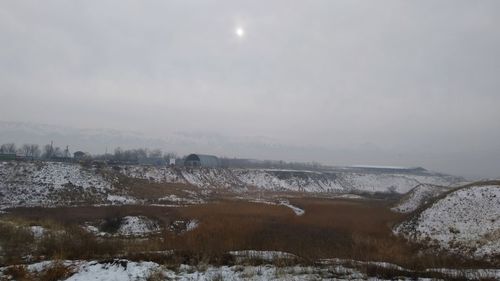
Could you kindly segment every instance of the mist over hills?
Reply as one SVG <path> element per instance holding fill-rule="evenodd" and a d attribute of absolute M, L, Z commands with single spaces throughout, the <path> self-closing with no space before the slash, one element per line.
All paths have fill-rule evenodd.
<path fill-rule="evenodd" d="M 215 154 L 220 156 L 266 160 L 278 160 L 302 162 L 319 162 L 323 164 L 339 166 L 354 165 L 382 165 L 414 167 L 421 166 L 431 170 L 473 178 L 497 177 L 495 166 L 496 161 L 494 155 L 470 157 L 471 163 L 458 162 L 453 165 L 447 165 L 446 157 L 451 155 L 433 155 L 415 152 L 389 152 L 371 143 L 367 143 L 357 147 L 333 149 L 311 146 L 301 146 L 282 144 L 270 138 L 255 136 L 236 137 L 204 132 L 177 132 L 171 133 L 166 136 L 149 136 L 145 133 L 134 131 L 125 131 L 110 129 L 91 129 L 23 122 L 14 122 L 0 121 L 0 143 L 13 142 L 19 145 L 26 143 L 47 144 L 54 140 L 54 145 L 61 147 L 68 145 L 71 152 L 80 150 L 95 154 L 112 153 L 117 146 L 125 149 L 132 148 L 158 148 L 166 152 L 174 152 L 180 156 L 194 152 Z M 476 161 L 491 162 L 491 168 L 483 171 L 474 171 L 470 169 Z M 157 135 L 164 135 L 162 131 Z"/>

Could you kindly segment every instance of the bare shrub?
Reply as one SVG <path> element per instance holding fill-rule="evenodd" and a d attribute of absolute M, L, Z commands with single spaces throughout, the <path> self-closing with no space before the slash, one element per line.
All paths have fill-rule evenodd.
<path fill-rule="evenodd" d="M 4 275 L 9 276 L 14 280 L 23 281 L 33 280 L 31 275 L 28 271 L 25 265 L 14 265 L 16 266 L 11 266 L 6 268 L 4 272 L 3 271 Z"/>
<path fill-rule="evenodd" d="M 27 229 L 23 227 L 18 226 L 12 223 L 4 222 L 0 222 L 0 244 L 4 257 L 3 262 L 8 263 L 18 263 L 22 262 L 22 257 L 23 257 L 31 253 L 34 241 L 33 234 Z"/>
<path fill-rule="evenodd" d="M 40 254 L 43 255 L 55 258 L 68 259 L 86 259 L 96 257 L 110 257 L 116 255 L 122 247 L 122 243 L 117 240 L 113 240 L 109 239 L 105 240 L 98 240 L 91 234 L 82 229 L 78 226 L 74 225 L 75 226 L 70 226 L 64 231 L 57 233 L 51 233 L 44 236 L 40 242 Z"/>
<path fill-rule="evenodd" d="M 123 220 L 123 218 L 118 215 L 113 216 L 107 217 L 106 217 L 103 222 L 99 226 L 99 230 L 103 232 L 110 233 L 116 233 L 122 224 Z"/>
<path fill-rule="evenodd" d="M 74 274 L 74 272 L 70 267 L 66 266 L 60 261 L 55 261 L 57 262 L 52 263 L 50 267 L 46 268 L 40 275 L 39 280 L 42 281 L 56 281 L 65 279 L 69 277 Z"/>
<path fill-rule="evenodd" d="M 165 276 L 163 272 L 159 269 L 158 269 L 150 272 L 149 276 L 147 277 L 146 281 L 161 281 L 165 280 Z"/>

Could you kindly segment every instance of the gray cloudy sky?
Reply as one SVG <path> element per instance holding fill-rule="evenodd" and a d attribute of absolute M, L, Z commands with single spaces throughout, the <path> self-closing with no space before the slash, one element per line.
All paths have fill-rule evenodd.
<path fill-rule="evenodd" d="M 434 1 L 185 1 L 16 1 L 0 0 L 0 120 L 44 123 L 81 128 L 108 128 L 139 131 L 154 137 L 166 137 L 175 132 L 204 133 L 239 138 L 261 138 L 280 145 L 305 147 L 328 151 L 319 156 L 304 153 L 289 160 L 320 161 L 330 164 L 347 164 L 420 165 L 444 171 L 470 175 L 500 177 L 500 1 Z M 237 27 L 243 28 L 246 34 L 240 39 L 235 33 Z M 234 156 L 252 157 L 235 151 Z"/>

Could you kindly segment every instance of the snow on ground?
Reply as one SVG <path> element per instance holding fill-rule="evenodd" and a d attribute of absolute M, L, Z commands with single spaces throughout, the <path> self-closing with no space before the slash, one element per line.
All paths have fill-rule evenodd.
<path fill-rule="evenodd" d="M 154 270 L 160 267 L 158 264 L 151 262 L 133 262 L 125 260 L 116 260 L 114 261 L 105 263 L 93 262 L 88 262 L 81 264 L 78 268 L 76 273 L 67 279 L 67 281 L 88 281 L 92 280 L 99 281 L 97 280 L 107 281 L 146 280 Z"/>
<path fill-rule="evenodd" d="M 121 224 L 117 232 L 118 235 L 129 236 L 141 236 L 153 233 L 160 231 L 160 228 L 157 222 L 155 222 L 146 217 L 142 216 L 127 216 L 122 218 Z"/>
<path fill-rule="evenodd" d="M 172 203 L 180 205 L 186 205 L 201 204 L 205 202 L 203 199 L 199 198 L 190 198 L 180 197 L 174 194 L 170 194 L 172 195 L 165 196 L 160 198 L 158 198 L 158 202 L 162 203 Z M 197 195 L 195 195 L 191 194 L 188 196 L 193 197 Z"/>
<path fill-rule="evenodd" d="M 338 194 L 366 192 L 391 192 L 404 193 L 420 183 L 447 185 L 453 184 L 453 178 L 430 173 L 416 174 L 380 173 L 368 172 L 364 173 L 341 170 L 326 172 L 262 169 L 226 169 L 163 167 L 131 165 L 106 168 L 104 172 L 95 167 L 84 167 L 75 163 L 39 162 L 29 162 L 11 161 L 9 162 L 0 162 L 0 209 L 21 206 L 44 206 L 48 207 L 64 205 L 113 204 L 136 204 L 140 202 L 119 185 L 120 177 L 113 176 L 113 173 L 120 173 L 126 176 L 161 183 L 189 184 L 200 188 L 200 192 L 208 192 L 212 189 L 225 189 L 238 193 L 258 189 L 273 191 L 317 192 L 322 193 L 326 192 Z M 177 203 L 188 204 L 203 203 L 195 195 L 182 198 L 177 195 L 164 196 L 153 200 Z"/>
<path fill-rule="evenodd" d="M 396 227 L 394 231 L 410 239 L 424 242 L 428 241 L 444 249 L 464 255 L 471 255 L 479 258 L 500 255 L 500 186 L 496 185 L 489 186 L 473 186 L 460 189 L 452 192 L 409 220 Z"/>
<path fill-rule="evenodd" d="M 449 185 L 455 182 L 454 178 L 438 175 L 430 174 L 426 175 L 389 173 L 355 173 L 346 171 L 342 172 L 318 172 L 296 171 L 258 170 L 245 169 L 233 169 L 233 172 L 239 180 L 248 185 L 268 190 L 275 190 L 313 192 L 333 192 L 337 193 L 354 192 L 390 192 L 405 193 L 420 183 L 424 183 L 444 185 Z"/>
<path fill-rule="evenodd" d="M 111 183 L 106 180 L 95 170 L 91 168 L 84 168 L 78 164 L 50 162 L 20 162 L 12 161 L 10 162 L 0 162 L 0 207 L 3 208 L 21 206 L 52 206 L 57 205 L 63 201 L 67 201 L 64 203 L 73 203 L 91 200 L 98 202 L 105 202 L 106 193 L 110 191 L 112 187 Z"/>
<path fill-rule="evenodd" d="M 223 266 L 199 265 L 195 266 L 181 265 L 175 270 L 170 269 L 153 262 L 136 262 L 119 259 L 106 261 L 64 261 L 59 263 L 73 270 L 74 274 L 65 279 L 69 281 L 135 281 L 158 280 L 200 281 L 227 280 L 252 280 L 257 281 L 274 280 L 387 280 L 369 276 L 354 267 L 338 263 L 330 263 L 314 266 L 308 266 L 302 265 L 277 267 L 269 264 L 259 266 L 245 265 Z M 446 276 L 466 277 L 472 280 L 482 278 L 494 279 L 500 277 L 500 270 L 496 269 L 461 270 L 447 269 L 430 269 L 427 271 L 434 271 L 442 273 Z M 45 261 L 27 266 L 27 270 L 33 274 L 38 274 L 51 267 L 55 262 Z M 409 277 L 398 277 L 398 280 L 416 280 Z M 387 268 L 394 267 L 404 269 L 390 264 L 380 265 Z M 7 267 L 2 267 L 0 271 L 4 272 Z M 431 279 L 418 279 L 422 281 Z"/>
<path fill-rule="evenodd" d="M 450 277 L 455 278 L 459 278 L 464 279 L 464 277 L 470 280 L 500 280 L 500 269 L 459 269 L 437 268 L 426 269 L 427 272 L 437 272 L 442 273 Z"/>
<path fill-rule="evenodd" d="M 270 170 L 233 169 L 233 172 L 239 180 L 248 185 L 267 190 L 271 190 L 315 192 L 342 192 L 344 188 L 340 183 L 335 180 L 335 176 L 331 174 L 304 171 Z"/>
<path fill-rule="evenodd" d="M 191 231 L 195 229 L 199 226 L 199 221 L 197 220 L 190 220 L 186 225 L 186 231 Z"/>
<path fill-rule="evenodd" d="M 352 199 L 365 199 L 365 197 L 359 195 L 353 194 L 340 194 L 342 195 L 337 195 L 333 197 L 335 198 Z"/>
<path fill-rule="evenodd" d="M 30 231 L 35 239 L 39 239 L 43 237 L 46 231 L 42 226 L 31 226 L 29 227 Z"/>
<path fill-rule="evenodd" d="M 187 220 L 177 220 L 172 222 L 169 227 L 170 231 L 172 231 L 178 234 L 184 233 L 195 229 L 199 226 L 200 222 L 198 220 L 194 219 L 189 219 Z"/>
<path fill-rule="evenodd" d="M 249 202 L 271 205 L 277 205 L 284 206 L 289 208 L 298 216 L 300 216 L 304 214 L 305 212 L 306 211 L 302 209 L 289 203 L 289 201 L 288 200 L 280 199 L 277 203 L 261 199 L 252 199 L 254 200 L 249 200 Z"/>
<path fill-rule="evenodd" d="M 408 213 L 412 212 L 416 210 L 421 206 L 430 202 L 430 200 L 436 197 L 451 189 L 448 187 L 443 187 L 432 185 L 426 184 L 422 184 L 417 186 L 410 191 L 405 196 L 396 206 L 391 209 L 394 211 L 404 213 Z"/>
<path fill-rule="evenodd" d="M 299 258 L 295 255 L 290 253 L 279 251 L 267 251 L 247 250 L 242 251 L 232 251 L 228 252 L 236 259 L 236 262 L 240 263 L 248 260 L 257 259 L 269 262 L 275 261 L 277 259 L 286 259 L 293 260 Z"/>
<path fill-rule="evenodd" d="M 182 169 L 182 175 L 188 183 L 198 187 L 207 188 L 214 187 L 227 189 L 231 189 L 234 191 L 246 191 L 246 185 L 240 181 L 230 169 L 221 169 L 199 168 L 188 168 L 186 169 Z"/>
<path fill-rule="evenodd" d="M 423 183 L 439 185 L 449 185 L 456 182 L 457 178 L 427 172 L 418 174 L 394 171 L 390 173 L 370 172 L 363 173 L 358 170 L 354 172 L 347 169 L 328 172 L 271 169 L 248 169 L 232 168 L 228 169 L 222 168 L 213 169 L 207 168 L 187 168 L 142 166 L 123 166 L 118 169 L 120 173 L 130 177 L 150 180 L 156 182 L 190 184 L 202 188 L 223 188 L 235 191 L 244 191 L 251 187 L 267 190 L 278 191 L 319 192 L 326 192 L 343 193 L 352 191 L 365 192 L 392 192 L 405 193 L 419 184 Z"/>
<path fill-rule="evenodd" d="M 83 224 L 83 228 L 89 232 L 97 236 L 133 236 L 138 237 L 145 236 L 151 234 L 158 233 L 161 229 L 160 225 L 156 222 L 146 217 L 142 216 L 124 216 L 119 222 L 120 224 L 116 232 L 110 233 L 101 231 L 99 227 L 96 226 L 96 223 L 91 223 L 89 222 L 84 225 Z"/>
<path fill-rule="evenodd" d="M 108 194 L 107 197 L 107 201 L 108 201 L 112 204 L 135 204 L 139 201 L 137 199 L 127 196 L 116 195 Z"/>
<path fill-rule="evenodd" d="M 135 178 L 143 179 L 158 183 L 163 183 L 167 182 L 172 183 L 187 183 L 178 173 L 174 168 L 163 166 L 150 166 L 130 165 L 122 166 L 116 166 L 119 172 L 128 177 Z"/>
<path fill-rule="evenodd" d="M 289 208 L 298 216 L 300 216 L 304 214 L 305 212 L 304 210 L 291 204 L 287 201 L 282 201 L 278 204 L 284 206 L 285 206 Z"/>
<path fill-rule="evenodd" d="M 89 223 L 87 223 L 83 226 L 83 230 L 84 229 L 90 233 L 91 233 L 97 236 L 107 236 L 111 234 L 104 232 L 102 232 L 99 229 L 99 228 Z"/>

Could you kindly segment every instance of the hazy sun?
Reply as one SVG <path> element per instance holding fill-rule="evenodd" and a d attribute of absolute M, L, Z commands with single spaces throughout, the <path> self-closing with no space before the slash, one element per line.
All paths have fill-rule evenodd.
<path fill-rule="evenodd" d="M 235 33 L 237 37 L 242 38 L 244 37 L 245 33 L 244 29 L 242 27 L 238 27 L 235 29 Z"/>

